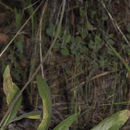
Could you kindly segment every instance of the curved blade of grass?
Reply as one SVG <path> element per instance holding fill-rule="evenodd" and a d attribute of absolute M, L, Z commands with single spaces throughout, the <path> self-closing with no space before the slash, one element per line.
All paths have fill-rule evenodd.
<path fill-rule="evenodd" d="M 43 76 L 38 75 L 37 77 L 37 81 L 38 89 L 40 96 L 42 100 L 43 106 L 43 117 L 41 122 L 38 128 L 38 130 L 48 130 L 48 127 L 51 119 L 52 111 L 52 106 L 51 97 L 50 90 L 46 82 L 42 77 Z"/>
<path fill-rule="evenodd" d="M 5 129 L 9 124 L 15 117 L 18 111 L 18 110 L 20 107 L 22 101 L 22 97 L 20 97 L 15 104 L 15 106 L 14 106 L 12 111 L 9 113 L 7 117 L 3 123 L 1 127 L 1 130 L 4 130 L 5 130 Z M 2 128 L 3 128 L 4 129 L 2 129 Z"/>
<path fill-rule="evenodd" d="M 9 66 L 7 66 L 4 72 L 3 77 L 3 89 L 6 96 L 6 101 L 8 105 L 8 107 L 15 98 L 18 92 L 20 91 L 18 87 L 15 83 L 13 83 L 10 73 L 10 69 Z M 18 110 L 21 104 L 22 99 L 22 95 L 17 101 L 15 104 L 15 105 L 11 112 L 10 112 L 5 120 L 2 125 L 1 128 L 2 129 L 4 130 L 11 120 L 15 117 Z"/>
<path fill-rule="evenodd" d="M 119 57 L 119 59 L 124 65 L 127 71 L 130 72 L 130 67 L 125 61 L 123 58 L 116 50 L 113 46 L 109 44 L 109 46 L 114 53 L 117 57 L 118 59 Z"/>
<path fill-rule="evenodd" d="M 11 123 L 17 121 L 18 121 L 25 118 L 30 119 L 34 119 L 32 120 L 36 119 L 40 119 L 41 113 L 41 111 L 31 111 L 33 112 L 29 112 L 21 115 L 15 118 L 15 119 L 10 122 Z"/>
<path fill-rule="evenodd" d="M 53 129 L 55 130 L 68 130 L 69 128 L 76 119 L 77 119 L 78 115 L 76 112 L 75 114 L 74 114 L 70 116 L 64 120 Z"/>
<path fill-rule="evenodd" d="M 92 129 L 90 130 L 118 130 L 123 126 L 130 116 L 130 111 L 128 110 L 123 110 L 121 111 L 120 111 L 112 115 L 112 116 L 105 119 L 95 127 Z"/>
<path fill-rule="evenodd" d="M 39 111 L 35 112 L 30 112 L 23 115 L 24 118 L 33 119 L 40 119 L 41 115 L 41 112 Z"/>

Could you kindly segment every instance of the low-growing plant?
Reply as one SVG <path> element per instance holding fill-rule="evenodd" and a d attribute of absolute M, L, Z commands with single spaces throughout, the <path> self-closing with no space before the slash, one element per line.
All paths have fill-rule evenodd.
<path fill-rule="evenodd" d="M 20 91 L 18 87 L 15 83 L 13 83 L 10 73 L 10 69 L 9 66 L 7 66 L 4 72 L 3 77 L 4 81 L 3 82 L 3 89 L 6 96 L 6 100 L 8 107 L 14 99 L 18 92 Z M 0 124 L 1 128 L 1 130 L 4 130 L 6 128 L 10 121 L 12 121 L 15 117 L 17 112 L 20 107 L 22 99 L 22 96 L 20 96 L 20 97 L 15 104 L 15 105 L 12 110 L 8 115 L 6 119 Z"/>
<path fill-rule="evenodd" d="M 51 119 L 52 113 L 52 108 L 51 93 L 49 88 L 46 82 L 42 77 L 43 76 L 38 75 L 37 78 L 37 83 L 39 94 L 42 100 L 43 108 L 43 116 L 40 124 L 37 129 L 38 130 L 48 130 Z M 24 118 L 33 119 L 40 119 L 42 113 L 39 111 L 34 111 L 27 113 L 24 114 L 17 117 L 16 115 L 21 105 L 22 97 L 22 95 L 17 101 L 14 107 L 14 109 L 12 109 L 5 120 L 0 124 L 1 130 L 5 130 L 9 124 L 15 121 L 16 121 L 20 120 Z M 6 100 L 8 105 L 13 101 L 16 95 L 20 90 L 19 89 L 16 85 L 17 84 L 13 83 L 10 73 L 10 69 L 8 65 L 5 70 L 3 75 L 4 81 L 3 86 L 4 92 L 6 96 Z M 77 113 L 75 113 L 64 120 L 58 125 L 53 129 L 56 130 L 68 130 L 69 128 L 72 124 L 77 118 L 79 114 Z"/>
<path fill-rule="evenodd" d="M 51 122 L 52 111 L 52 107 L 51 94 L 50 90 L 46 82 L 42 77 L 43 76 L 38 75 L 37 78 L 37 83 L 39 94 L 42 100 L 43 108 L 43 116 L 40 124 L 37 129 L 38 130 L 48 130 L 50 122 Z M 90 130 L 119 130 L 129 118 L 130 116 L 130 111 L 128 110 L 124 110 L 117 112 L 118 113 L 112 115 L 111 117 L 107 118 L 100 123 L 92 129 Z M 33 119 L 40 119 L 41 113 L 40 111 L 34 111 L 20 115 L 18 118 L 16 115 L 20 107 L 22 99 L 22 95 L 17 101 L 15 106 L 12 110 L 8 115 L 6 119 L 0 124 L 1 128 L 1 130 L 5 130 L 10 123 L 20 120 L 24 118 Z M 6 100 L 8 105 L 13 101 L 16 95 L 20 90 L 19 89 L 16 85 L 17 84 L 13 83 L 10 73 L 10 69 L 9 66 L 7 66 L 4 72 L 3 77 L 4 81 L 3 86 L 4 92 L 6 96 Z M 68 130 L 69 128 L 76 119 L 78 118 L 79 114 L 80 113 L 74 113 L 64 120 L 53 129 L 56 130 Z"/>

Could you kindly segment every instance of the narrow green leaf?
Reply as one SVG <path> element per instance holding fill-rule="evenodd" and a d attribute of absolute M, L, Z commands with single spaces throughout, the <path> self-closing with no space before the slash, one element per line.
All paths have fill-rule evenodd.
<path fill-rule="evenodd" d="M 13 120 L 9 123 L 11 123 L 17 121 L 18 121 L 25 118 L 32 119 L 40 119 L 41 113 L 41 111 L 31 111 L 33 112 L 29 112 L 21 115 L 17 117 Z"/>
<path fill-rule="evenodd" d="M 39 75 L 38 77 L 37 75 L 37 81 L 38 89 L 40 96 L 42 100 L 43 106 L 43 117 L 41 122 L 38 128 L 38 130 L 48 130 L 48 127 L 51 119 L 52 107 L 51 97 L 50 90 L 45 80 Z"/>
<path fill-rule="evenodd" d="M 12 78 L 11 78 L 9 66 L 7 66 L 4 72 L 3 77 L 3 81 L 4 79 L 3 84 L 3 89 L 6 96 L 6 101 L 9 106 L 10 103 L 13 99 L 15 95 L 19 89 L 12 81 Z"/>
<path fill-rule="evenodd" d="M 90 130 L 119 130 L 124 124 L 128 119 L 130 116 L 130 111 L 128 110 L 124 110 L 120 111 L 112 115 L 112 116 L 105 119 L 95 127 L 92 129 Z"/>
<path fill-rule="evenodd" d="M 10 69 L 9 66 L 7 66 L 4 72 L 3 77 L 3 89 L 6 96 L 6 101 L 9 107 L 10 104 L 15 98 L 18 92 L 20 91 L 18 87 L 15 83 L 13 83 L 10 73 Z M 4 130 L 11 120 L 15 117 L 17 112 L 20 107 L 22 99 L 22 96 L 21 96 L 16 103 L 14 107 L 10 113 L 9 112 L 8 116 L 2 125 L 1 128 Z"/>
<path fill-rule="evenodd" d="M 76 112 L 75 114 L 74 114 L 70 116 L 64 120 L 53 129 L 55 130 L 68 130 L 69 128 L 76 119 L 77 119 L 78 115 Z"/>
<path fill-rule="evenodd" d="M 55 36 L 54 35 L 55 30 L 55 26 L 52 24 L 51 23 L 48 29 L 47 27 L 47 35 L 51 37 Z"/>
<path fill-rule="evenodd" d="M 11 111 L 6 119 L 3 124 L 3 127 L 6 128 L 6 127 L 15 117 L 20 107 L 22 101 L 22 97 L 20 97 L 16 103 L 12 111 Z"/>
<path fill-rule="evenodd" d="M 69 43 L 71 40 L 71 36 L 69 32 L 68 31 L 64 38 L 64 40 L 65 44 Z"/>
<path fill-rule="evenodd" d="M 27 113 L 24 117 L 24 118 L 33 119 L 40 119 L 41 112 L 38 113 L 34 112 L 29 112 L 31 113 Z"/>
<path fill-rule="evenodd" d="M 92 24 L 88 21 L 87 22 L 87 28 L 89 31 L 93 31 L 95 29 Z"/>
<path fill-rule="evenodd" d="M 61 51 L 62 55 L 67 56 L 71 55 L 70 54 L 68 48 L 65 47 L 61 49 Z"/>

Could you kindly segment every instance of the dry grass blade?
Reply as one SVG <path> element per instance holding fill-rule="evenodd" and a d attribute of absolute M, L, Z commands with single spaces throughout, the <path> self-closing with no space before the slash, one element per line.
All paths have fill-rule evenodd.
<path fill-rule="evenodd" d="M 42 63 L 43 63 L 43 57 L 42 52 L 43 54 L 42 49 L 42 27 L 43 23 L 42 25 L 43 21 L 43 18 L 45 14 L 47 7 L 47 2 L 44 7 L 43 5 L 43 7 L 42 12 L 39 25 L 38 34 L 39 43 L 40 49 L 40 56 L 41 70 L 42 76 L 44 79 L 44 71 Z"/>

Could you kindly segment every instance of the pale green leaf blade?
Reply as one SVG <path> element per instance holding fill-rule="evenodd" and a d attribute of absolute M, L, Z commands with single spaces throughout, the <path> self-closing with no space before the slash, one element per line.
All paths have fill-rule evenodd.
<path fill-rule="evenodd" d="M 19 90 L 19 89 L 13 82 L 10 74 L 10 70 L 9 66 L 7 66 L 4 72 L 3 77 L 3 89 L 6 96 L 6 101 L 9 106 L 10 103 L 13 99 L 16 94 Z"/>
<path fill-rule="evenodd" d="M 75 114 L 74 114 L 70 116 L 64 120 L 53 129 L 55 130 L 68 130 L 69 128 L 76 119 L 77 119 L 78 115 L 76 112 Z"/>
<path fill-rule="evenodd" d="M 70 54 L 68 48 L 64 47 L 66 48 L 62 48 L 61 50 L 61 54 L 65 56 L 69 56 Z"/>
<path fill-rule="evenodd" d="M 105 119 L 95 127 L 92 129 L 90 130 L 119 130 L 124 124 L 128 119 L 130 116 L 130 111 L 128 110 L 124 110 L 120 111 L 112 115 L 112 116 Z"/>
<path fill-rule="evenodd" d="M 20 91 L 18 87 L 14 82 L 13 84 L 12 78 L 10 74 L 10 70 L 9 66 L 7 66 L 4 72 L 3 77 L 3 89 L 6 96 L 6 101 L 9 107 L 10 104 L 15 98 L 18 92 Z M 20 107 L 22 100 L 22 95 L 17 101 L 14 106 L 14 107 L 10 113 L 9 113 L 7 118 L 5 120 L 1 127 L 2 128 L 4 129 L 9 123 L 16 115 L 17 112 Z"/>
<path fill-rule="evenodd" d="M 41 112 L 38 113 L 34 112 L 29 112 L 31 113 L 27 113 L 24 117 L 24 118 L 33 119 L 40 119 L 41 113 Z"/>
<path fill-rule="evenodd" d="M 17 121 L 18 121 L 25 118 L 30 119 L 34 119 L 32 120 L 39 119 L 40 119 L 41 115 L 41 111 L 33 111 L 31 112 L 25 113 L 17 117 L 10 122 L 11 123 Z"/>
<path fill-rule="evenodd" d="M 48 130 L 48 128 L 50 123 L 52 112 L 52 104 L 50 90 L 46 82 L 42 77 L 43 76 L 38 75 L 40 76 L 37 76 L 37 81 L 38 89 L 40 96 L 42 100 L 43 106 L 43 117 L 41 122 L 38 128 L 38 130 Z"/>
<path fill-rule="evenodd" d="M 87 29 L 90 31 L 96 30 L 95 29 L 92 24 L 88 21 L 87 22 Z"/>
<path fill-rule="evenodd" d="M 7 125 L 8 125 L 10 121 L 12 121 L 15 117 L 20 107 L 22 101 L 22 97 L 20 97 L 17 101 L 14 107 L 13 106 L 13 110 L 9 113 L 7 120 L 5 122 L 7 123 L 3 123 Z"/>

